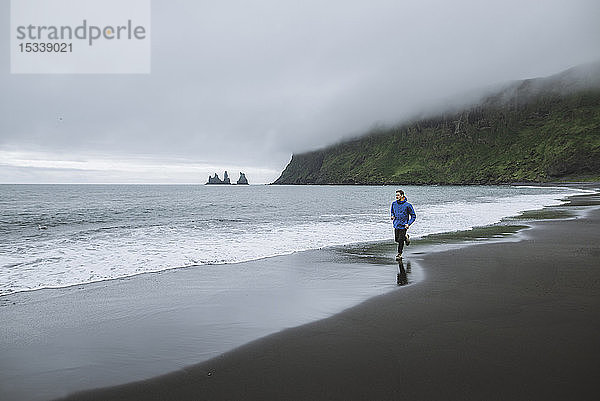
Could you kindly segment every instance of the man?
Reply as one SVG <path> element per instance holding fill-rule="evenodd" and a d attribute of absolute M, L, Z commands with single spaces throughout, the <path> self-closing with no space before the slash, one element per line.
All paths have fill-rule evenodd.
<path fill-rule="evenodd" d="M 392 218 L 395 234 L 395 241 L 398 242 L 398 253 L 395 260 L 398 260 L 402 258 L 402 253 L 405 241 L 407 245 L 410 243 L 409 238 L 406 232 L 409 227 L 416 219 L 416 214 L 412 205 L 408 203 L 402 190 L 396 190 L 396 201 L 391 204 L 391 220 Z"/>

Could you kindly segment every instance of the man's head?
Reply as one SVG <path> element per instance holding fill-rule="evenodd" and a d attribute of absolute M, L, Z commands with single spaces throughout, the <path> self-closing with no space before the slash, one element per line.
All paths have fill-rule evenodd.
<path fill-rule="evenodd" d="M 403 190 L 399 190 L 401 189 L 397 190 L 396 191 L 396 200 L 401 200 L 405 198 Z"/>

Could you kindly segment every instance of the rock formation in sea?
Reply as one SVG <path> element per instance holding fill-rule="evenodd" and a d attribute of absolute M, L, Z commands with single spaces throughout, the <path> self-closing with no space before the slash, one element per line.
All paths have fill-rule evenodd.
<path fill-rule="evenodd" d="M 222 184 L 222 182 L 218 176 L 216 172 L 214 176 L 215 177 L 213 177 L 209 175 L 208 182 L 205 184 Z"/>
<path fill-rule="evenodd" d="M 225 172 L 224 179 L 225 180 L 222 180 L 219 178 L 217 173 L 215 173 L 214 177 L 209 176 L 208 181 L 206 184 L 230 184 L 230 181 L 228 177 L 227 172 Z"/>
<path fill-rule="evenodd" d="M 210 176 L 209 175 L 208 181 L 205 185 L 212 184 L 230 185 L 232 184 L 229 176 L 227 172 L 228 171 L 225 171 L 223 180 L 220 179 L 217 173 L 215 173 L 214 177 Z M 244 173 L 240 172 L 240 177 L 237 182 L 238 185 L 247 185 L 249 184 L 247 179 Z"/>
<path fill-rule="evenodd" d="M 248 181 L 244 173 L 240 172 L 240 176 L 238 180 L 237 179 L 237 184 L 240 185 L 249 185 Z"/>

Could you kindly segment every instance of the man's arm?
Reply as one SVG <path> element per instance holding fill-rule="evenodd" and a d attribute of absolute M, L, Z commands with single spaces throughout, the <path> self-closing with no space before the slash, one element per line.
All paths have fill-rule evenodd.
<path fill-rule="evenodd" d="M 408 212 L 410 217 L 408 222 L 407 223 L 407 229 L 416 219 L 416 214 L 411 204 L 409 208 L 408 207 Z"/>
<path fill-rule="evenodd" d="M 393 203 L 391 205 L 391 212 L 390 210 L 391 215 L 391 219 L 394 220 L 395 218 L 394 212 Z"/>

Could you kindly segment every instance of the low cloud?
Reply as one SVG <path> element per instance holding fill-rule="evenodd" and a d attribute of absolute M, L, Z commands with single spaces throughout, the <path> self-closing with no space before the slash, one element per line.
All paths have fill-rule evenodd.
<path fill-rule="evenodd" d="M 515 1 L 491 2 L 434 0 L 418 2 L 380 1 L 330 1 L 326 2 L 236 1 L 214 2 L 179 0 L 152 3 L 152 75 L 9 75 L 8 40 L 1 41 L 0 104 L 0 178 L 1 182 L 80 180 L 120 182 L 190 182 L 205 181 L 204 175 L 239 170 L 257 173 L 254 182 L 269 182 L 276 178 L 293 153 L 314 149 L 362 133 L 376 124 L 391 124 L 433 107 L 441 108 L 468 101 L 464 94 L 470 92 L 475 100 L 480 89 L 504 82 L 553 74 L 572 66 L 600 59 L 600 26 L 598 1 Z M 5 160 L 6 152 L 36 154 L 55 161 L 57 165 L 18 164 Z M 8 17 L 0 22 L 1 31 L 8 32 Z M 7 1 L 0 6 L 2 15 L 9 15 Z M 58 177 L 47 172 L 60 171 Z M 77 158 L 85 162 L 71 164 Z"/>

